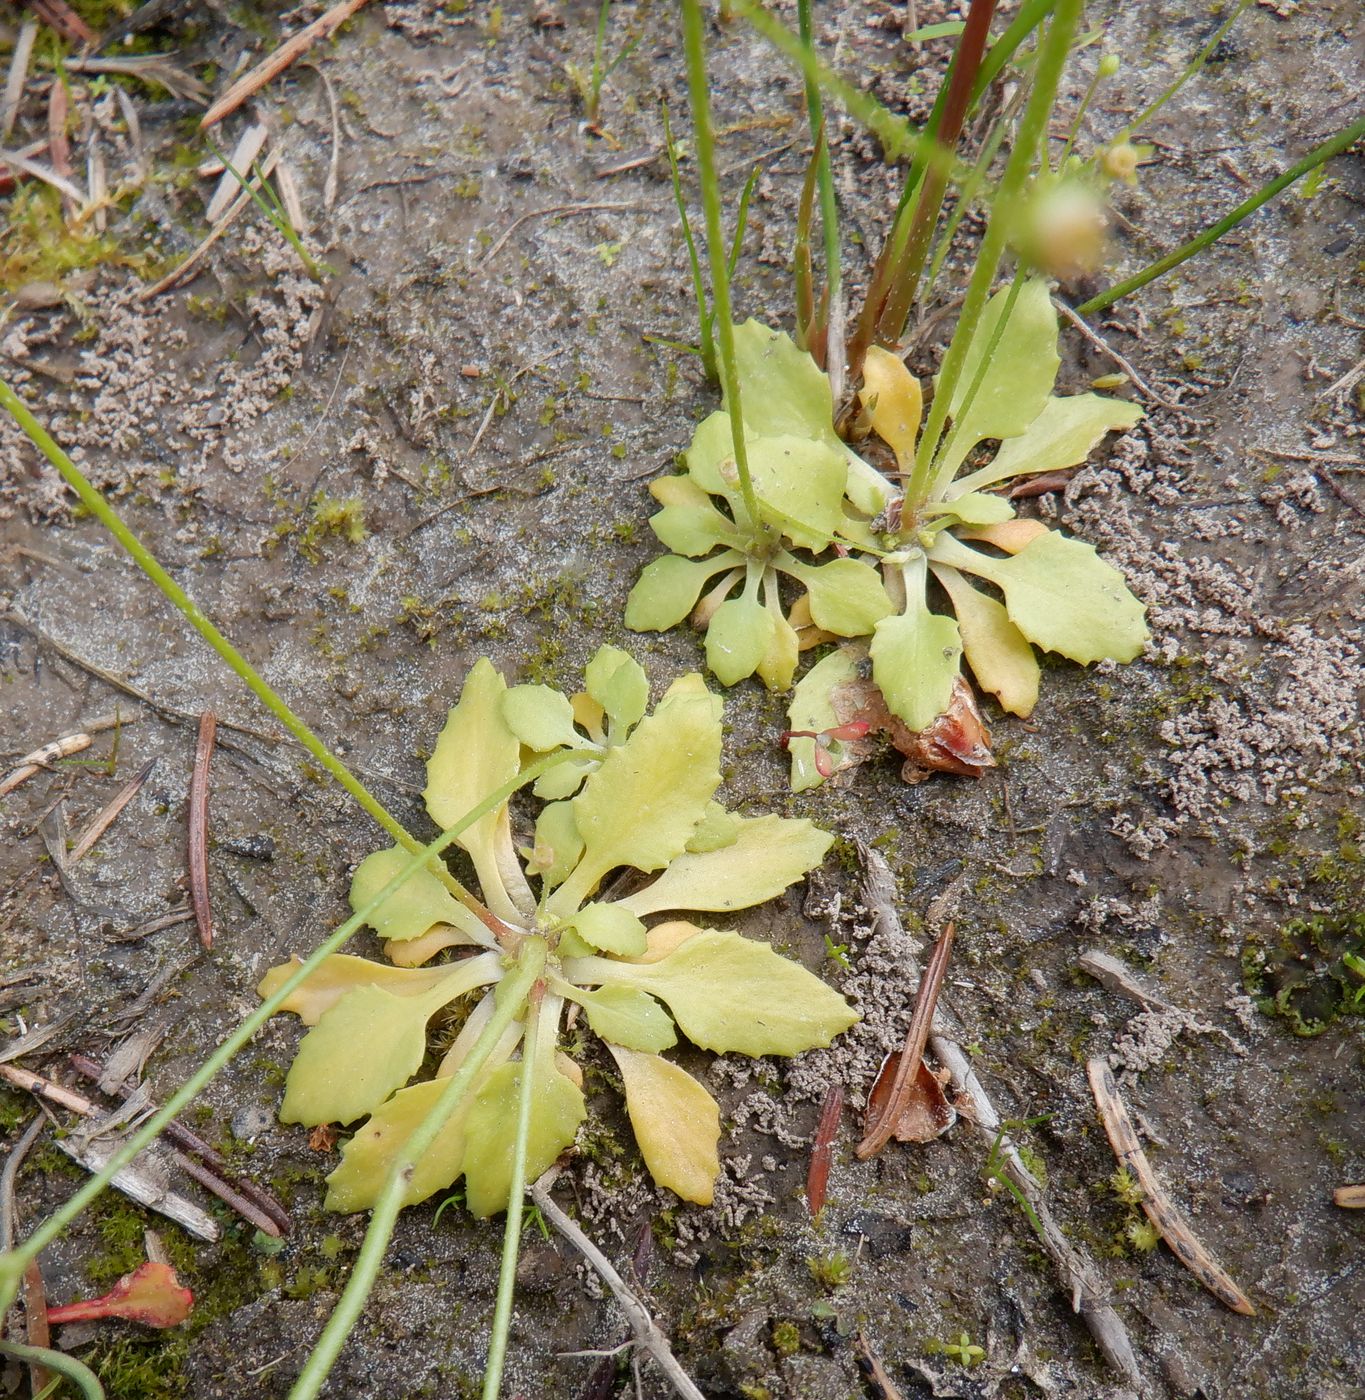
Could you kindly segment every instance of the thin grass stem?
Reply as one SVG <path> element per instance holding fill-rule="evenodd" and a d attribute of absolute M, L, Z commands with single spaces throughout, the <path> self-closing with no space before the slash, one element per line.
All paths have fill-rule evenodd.
<path fill-rule="evenodd" d="M 1103 310 L 1163 275 L 1213 244 L 1290 185 L 1330 159 L 1346 151 L 1365 134 L 1365 116 L 1321 144 L 1292 167 L 1267 183 L 1228 214 L 1174 251 L 1155 261 L 1141 271 L 1076 308 L 1079 314 L 1088 315 Z"/>
<path fill-rule="evenodd" d="M 798 0 L 798 20 L 800 41 L 806 56 L 804 68 L 804 86 L 809 126 L 815 149 L 817 183 L 820 202 L 830 329 L 834 330 L 843 320 L 838 313 L 842 296 L 841 257 L 837 209 L 827 128 L 819 84 L 812 71 L 815 52 L 811 6 L 812 0 Z M 836 406 L 841 399 L 845 349 L 844 344 L 831 344 L 827 339 L 825 362 L 830 377 Z"/>
<path fill-rule="evenodd" d="M 673 191 L 688 255 L 700 327 L 700 353 L 706 378 L 714 382 L 717 378 L 717 371 L 711 313 L 707 302 L 700 260 L 683 193 L 676 151 L 672 137 L 667 104 L 663 103 L 661 109 Z"/>
<path fill-rule="evenodd" d="M 730 249 L 727 266 L 727 276 L 733 278 L 742 252 L 744 236 L 746 231 L 752 194 L 761 171 L 761 165 L 755 164 L 742 190 L 736 214 L 736 226 Z"/>
<path fill-rule="evenodd" d="M 268 183 L 258 164 L 253 169 L 259 180 L 259 187 L 250 183 L 232 164 L 229 158 L 210 140 L 205 138 L 206 143 L 229 173 L 296 252 L 312 280 L 320 283 L 323 279 L 323 268 L 307 250 L 279 200 L 269 188 Z M 263 191 L 269 191 L 271 197 L 268 203 Z"/>
<path fill-rule="evenodd" d="M 1218 28 L 1202 49 L 1177 77 L 1156 99 L 1125 127 L 1118 140 L 1139 130 L 1182 89 L 1184 85 L 1201 71 L 1219 44 L 1242 14 L 1251 4 L 1253 0 L 1241 0 L 1233 12 Z"/>
<path fill-rule="evenodd" d="M 0 1316 L 12 1301 L 27 1264 L 66 1229 L 107 1186 L 112 1177 L 158 1136 L 164 1127 L 197 1097 L 318 966 L 347 942 L 403 884 L 441 855 L 465 830 L 509 800 L 516 791 L 537 779 L 542 773 L 573 756 L 572 751 L 564 750 L 539 759 L 492 793 L 429 844 L 420 848 L 400 871 L 364 907 L 342 923 L 274 993 L 260 1004 L 148 1121 L 121 1143 L 108 1162 L 38 1226 L 24 1243 L 0 1256 Z"/>
<path fill-rule="evenodd" d="M 541 997 L 532 989 L 526 1019 L 517 1105 L 517 1117 L 509 1180 L 509 1190 L 497 1293 L 481 1400 L 496 1400 L 500 1390 L 509 1336 L 526 1189 L 526 1164 L 534 1097 L 535 1070 L 543 1030 Z M 545 955 L 542 943 L 536 973 L 544 967 Z"/>
<path fill-rule="evenodd" d="M 479 1036 L 463 1064 L 394 1159 L 372 1213 L 361 1248 L 342 1295 L 289 1394 L 289 1400 L 312 1400 L 319 1393 L 365 1306 L 377 1280 L 414 1169 L 468 1092 L 501 1036 L 525 1004 L 526 997 L 545 964 L 545 943 L 539 939 L 528 939 L 516 969 L 504 980 L 494 1013 Z"/>
<path fill-rule="evenodd" d="M 958 323 L 941 368 L 933 402 L 918 448 L 906 496 L 908 519 L 913 520 L 927 498 L 932 482 L 932 467 L 958 382 L 1006 246 L 1008 216 L 1014 212 L 1046 134 L 1061 77 L 1081 13 L 1083 0 L 1057 0 L 1054 16 L 1040 44 L 1033 88 L 1020 123 L 1018 134 L 995 195 L 992 214 L 981 243 Z"/>
<path fill-rule="evenodd" d="M 729 284 L 721 223 L 721 197 L 716 169 L 705 61 L 704 22 L 700 0 L 682 0 L 683 35 L 703 206 L 706 223 L 706 239 L 711 275 L 721 374 L 731 421 L 737 473 L 750 528 L 757 538 L 768 533 L 759 510 L 747 456 Z"/>
<path fill-rule="evenodd" d="M 923 132 L 847 81 L 816 55 L 805 49 L 800 39 L 754 0 L 733 0 L 734 10 L 805 75 L 815 80 L 823 92 L 832 98 L 878 138 L 889 159 L 910 159 L 921 151 L 927 165 L 946 170 L 949 179 L 955 179 L 960 166 L 952 152 L 941 147 Z"/>
<path fill-rule="evenodd" d="M 975 110 L 986 90 L 1025 41 L 1042 23 L 1053 8 L 1054 0 L 1025 0 L 1015 17 L 985 55 L 973 86 L 969 111 Z"/>
<path fill-rule="evenodd" d="M 421 848 L 421 844 L 348 769 L 275 691 L 162 566 L 44 428 L 6 381 L 0 378 L 0 402 L 76 494 L 84 507 L 108 530 L 169 601 L 174 604 L 209 645 L 296 740 L 304 747 L 396 842 L 411 852 Z M 478 915 L 488 914 L 484 907 L 443 865 L 436 872 L 453 894 Z"/>
<path fill-rule="evenodd" d="M 94 1372 L 78 1359 L 62 1351 L 6 1340 L 0 1340 L 0 1355 L 7 1355 L 25 1364 L 39 1366 L 55 1372 L 76 1386 L 85 1400 L 105 1400 L 106 1393 Z M 48 1386 L 42 1394 L 51 1394 L 54 1387 Z"/>

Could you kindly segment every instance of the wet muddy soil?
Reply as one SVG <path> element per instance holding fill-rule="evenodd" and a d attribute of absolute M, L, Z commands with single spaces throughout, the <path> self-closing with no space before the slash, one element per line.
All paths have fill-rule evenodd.
<path fill-rule="evenodd" d="M 937 1142 L 853 1160 L 864 1100 L 882 1055 L 903 1035 L 926 918 L 952 913 L 959 931 L 949 990 L 986 1089 L 1044 1177 L 1051 1210 L 1097 1267 L 1140 1358 L 1145 1396 L 1344 1400 L 1365 1394 L 1365 1219 L 1332 1205 L 1332 1188 L 1365 1177 L 1361 1028 L 1333 978 L 1361 886 L 1362 397 L 1362 172 L 1349 156 L 1099 322 L 1151 391 L 1143 424 L 1034 509 L 1103 548 L 1149 605 L 1153 644 L 1131 667 L 1050 665 L 1032 721 L 989 714 L 1000 766 L 982 778 L 902 786 L 892 761 L 865 766 L 850 785 L 791 797 L 778 744 L 785 705 L 747 682 L 727 695 L 727 794 L 739 809 L 808 815 L 843 838 L 811 886 L 741 921 L 846 990 L 865 1020 L 841 1045 L 793 1063 L 692 1061 L 724 1109 L 724 1171 L 714 1208 L 685 1207 L 644 1180 L 605 1063 L 590 1067 L 597 1113 L 558 1195 L 620 1263 L 650 1234 L 649 1305 L 707 1396 L 831 1400 L 868 1393 L 854 1341 L 862 1336 L 903 1396 L 1102 1396 L 1134 1392 L 1107 1371 L 1019 1208 L 987 1175 L 987 1148 L 965 1123 Z M 113 225 L 125 249 L 154 249 L 145 268 L 101 267 L 68 304 L 14 306 L 0 332 L 3 370 L 167 566 L 277 688 L 414 832 L 426 834 L 423 761 L 471 663 L 487 655 L 510 677 L 574 686 L 599 642 L 630 646 L 662 686 L 701 661 L 696 636 L 625 633 L 625 593 L 654 552 L 647 492 L 716 401 L 694 358 L 668 347 L 696 335 L 687 264 L 662 152 L 661 98 L 686 130 L 681 47 L 665 3 L 614 4 L 607 49 L 640 38 L 603 87 L 599 131 L 584 121 L 580 74 L 591 69 L 595 7 L 407 3 L 373 6 L 252 104 L 283 149 L 328 276 L 315 284 L 266 220 L 249 208 L 184 286 L 144 300 L 141 287 L 199 241 L 210 184 L 183 174 L 203 154 L 180 107 L 139 95 L 147 185 Z M 104 1055 L 133 1027 L 160 1031 L 145 1077 L 164 1097 L 251 1006 L 260 974 L 344 918 L 349 873 L 379 832 L 276 728 L 11 427 L 0 427 L 0 749 L 15 757 L 118 708 L 127 725 L 5 799 L 0 863 L 1 974 L 38 967 L 0 1006 L 6 1036 L 65 1014 L 73 1019 L 28 1065 L 65 1078 L 68 1051 Z M 200 1303 L 190 1327 L 157 1337 L 127 1327 L 61 1339 L 98 1367 L 114 1397 L 284 1395 L 337 1295 L 365 1222 L 323 1213 L 321 1181 L 337 1151 L 273 1120 L 299 1027 L 279 1019 L 204 1096 L 191 1124 L 288 1203 L 297 1228 L 277 1253 L 225 1210 L 215 1246 L 161 1230 Z M 1199 78 L 1152 123 L 1153 160 L 1116 204 L 1115 277 L 1173 247 L 1357 114 L 1365 51 L 1354 5 L 1251 7 Z M 404 1214 L 383 1278 L 327 1392 L 347 1397 L 476 1395 L 500 1247 L 497 1228 L 429 1205 Z M 741 314 L 789 323 L 789 243 L 806 157 L 799 84 L 738 24 L 713 32 L 713 87 L 729 198 L 760 164 L 737 288 Z M 528 1231 L 506 1393 L 540 1397 L 635 1392 L 624 1354 L 616 1389 L 586 1390 L 597 1359 L 627 1335 L 621 1315 L 563 1244 Z M 1109 1055 L 1170 1196 L 1257 1308 L 1249 1319 L 1224 1311 L 1118 1198 L 1083 1064 Z M 1105 138 L 1163 89 L 1219 22 L 1207 7 L 1153 0 L 1088 16 L 1103 36 L 1076 59 L 1072 104 L 1104 50 L 1124 59 L 1085 122 L 1082 145 Z M 832 59 L 916 119 L 925 116 L 942 45 L 902 42 L 903 10 L 880 4 L 819 7 Z M 210 878 L 219 936 L 205 955 L 189 922 L 126 938 L 185 902 L 186 802 L 199 712 L 227 721 L 212 775 Z M 48 1296 L 65 1302 L 136 1263 L 149 1216 L 112 1197 L 44 1255 Z M 837 120 L 838 178 L 855 285 L 896 194 L 873 141 Z M 159 36 L 223 75 L 316 12 L 207 14 Z M 812 1222 L 802 1196 L 811 1134 L 830 1078 L 848 1095 L 826 1210 Z M 79 829 L 149 760 L 150 779 L 90 855 L 58 879 L 44 843 Z M 878 850 L 896 875 L 908 943 L 877 930 L 862 903 L 858 839 Z M 1260 1011 L 1249 994 L 1288 974 L 1323 977 L 1318 1006 L 1343 1013 L 1324 1029 Z M 19 1180 L 20 1230 L 72 1190 L 77 1171 L 41 1144 Z M 1086 947 L 1117 955 L 1182 1015 L 1147 1011 L 1077 969 Z M 1099 349 L 1065 330 L 1064 393 L 1116 369 Z M 94 95 L 112 169 L 137 160 L 109 94 Z M 911 364 L 931 372 L 949 322 L 926 324 Z M 8 1090 L 0 1101 L 10 1143 L 33 1108 Z M 983 1353 L 971 1369 L 944 1348 L 965 1334 Z M 1285 925 L 1335 919 L 1318 941 Z M 669 1393 L 645 1362 L 641 1394 Z M 949 14 L 920 0 L 921 25 Z"/>

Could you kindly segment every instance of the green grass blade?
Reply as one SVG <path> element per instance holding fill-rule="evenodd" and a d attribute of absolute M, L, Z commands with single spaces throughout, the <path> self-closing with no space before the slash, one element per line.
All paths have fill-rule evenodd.
<path fill-rule="evenodd" d="M 7 382 L 0 378 L 0 402 L 77 495 L 83 506 L 108 530 L 169 601 L 174 604 L 209 645 L 296 740 L 303 746 L 395 841 L 411 852 L 421 848 L 419 843 L 292 710 L 163 567 L 43 427 Z M 483 906 L 442 867 L 441 876 L 453 893 L 477 913 Z"/>
<path fill-rule="evenodd" d="M 983 94 L 1024 42 L 1043 22 L 1052 11 L 1056 0 L 1024 0 L 1017 14 L 985 56 L 973 86 L 969 110 L 975 110 Z"/>
<path fill-rule="evenodd" d="M 496 1400 L 500 1391 L 509 1335 L 526 1189 L 526 1162 L 534 1096 L 534 1072 L 540 1035 L 542 1031 L 539 999 L 534 996 L 527 1011 L 522 1053 L 522 1064 L 517 1105 L 517 1117 L 509 1184 L 509 1191 L 496 1301 L 482 1391 L 482 1400 Z M 534 968 L 533 977 L 545 966 L 544 944 Z"/>
<path fill-rule="evenodd" d="M 711 315 L 707 302 L 700 260 L 682 189 L 679 167 L 672 137 L 667 103 L 661 109 L 673 191 L 687 249 L 700 328 L 700 352 L 707 380 L 714 381 L 718 378 Z"/>
<path fill-rule="evenodd" d="M 1138 273 L 1082 304 L 1076 310 L 1081 314 L 1091 314 L 1104 309 L 1163 275 L 1211 245 L 1290 185 L 1330 159 L 1346 151 L 1365 135 L 1365 116 L 1321 144 L 1292 167 L 1268 182 L 1228 214 L 1177 249 L 1152 263 Z"/>
<path fill-rule="evenodd" d="M 64 1352 L 7 1340 L 0 1340 L 0 1352 L 26 1364 L 44 1367 L 73 1382 L 86 1400 L 105 1400 L 105 1392 L 96 1374 L 80 1361 Z M 49 1387 L 42 1392 L 49 1395 L 53 1388 Z"/>
<path fill-rule="evenodd" d="M 825 260 L 826 290 L 830 330 L 839 331 L 842 324 L 842 295 L 841 258 L 837 208 L 833 184 L 832 165 L 819 83 L 812 70 L 816 59 L 810 0 L 798 0 L 799 39 L 806 57 L 804 68 L 804 86 L 809 126 L 814 145 Z M 824 362 L 830 375 L 836 407 L 841 397 L 845 348 L 843 344 L 831 345 L 827 338 Z"/>
<path fill-rule="evenodd" d="M 1006 247 L 1008 216 L 1015 207 L 1046 136 L 1059 85 L 1082 10 L 1083 0 L 1057 0 L 1055 14 L 1040 45 L 1033 87 L 993 203 L 992 214 L 981 243 L 958 323 L 941 367 L 939 379 L 905 497 L 912 514 L 923 505 L 932 484 L 932 468 L 957 383 Z"/>
<path fill-rule="evenodd" d="M 749 524 L 757 536 L 765 532 L 749 467 L 743 425 L 741 394 L 734 347 L 733 320 L 721 222 L 721 199 L 716 169 L 706 70 L 703 28 L 704 20 L 699 0 L 682 0 L 683 34 L 706 229 L 707 252 L 710 265 L 719 354 L 719 365 L 731 419 L 737 471 Z"/>
<path fill-rule="evenodd" d="M 761 171 L 761 165 L 755 164 L 743 188 L 736 215 L 736 228 L 732 241 L 727 266 L 727 274 L 730 279 L 734 276 L 742 250 L 747 224 L 752 194 Z"/>
<path fill-rule="evenodd" d="M 1124 135 L 1138 131 L 1194 77 L 1201 71 L 1219 44 L 1241 15 L 1251 4 L 1253 0 L 1241 0 L 1233 12 L 1218 28 L 1202 49 L 1169 86 L 1146 108 L 1124 128 Z"/>

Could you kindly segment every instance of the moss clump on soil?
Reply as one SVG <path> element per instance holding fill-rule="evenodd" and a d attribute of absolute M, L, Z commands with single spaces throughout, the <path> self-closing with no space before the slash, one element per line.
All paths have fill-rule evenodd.
<path fill-rule="evenodd" d="M 105 264 L 134 265 L 135 260 L 125 255 L 113 235 L 97 232 L 92 222 L 68 224 L 64 217 L 61 194 L 53 187 L 35 182 L 21 183 L 9 201 L 8 215 L 0 232 L 0 288 L 10 292 L 32 282 L 60 282 L 66 276 Z"/>
<path fill-rule="evenodd" d="M 299 538 L 300 552 L 312 563 L 318 563 L 322 556 L 321 545 L 327 538 L 337 538 L 350 544 L 360 544 L 367 536 L 368 532 L 365 521 L 364 504 L 358 496 L 341 498 L 329 496 L 326 492 L 320 492 L 314 497 L 311 507 L 311 520 Z"/>
<path fill-rule="evenodd" d="M 1241 959 L 1244 986 L 1264 1014 L 1283 1017 L 1297 1036 L 1317 1036 L 1344 1015 L 1365 1015 L 1365 911 L 1290 920 L 1268 939 L 1251 938 L 1244 946 Z"/>

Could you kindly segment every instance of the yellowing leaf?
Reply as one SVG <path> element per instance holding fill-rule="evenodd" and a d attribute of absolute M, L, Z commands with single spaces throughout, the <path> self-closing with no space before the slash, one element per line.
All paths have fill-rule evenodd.
<path fill-rule="evenodd" d="M 724 912 L 750 907 L 771 899 L 822 861 L 834 837 L 806 821 L 770 816 L 739 820 L 735 840 L 728 846 L 705 853 L 686 854 L 673 861 L 657 880 L 617 904 L 641 917 L 669 910 Z"/>
<path fill-rule="evenodd" d="M 388 941 L 384 945 L 384 956 L 395 965 L 406 968 L 421 967 L 446 948 L 467 943 L 467 938 L 449 925 L 437 924 L 417 939 Z"/>
<path fill-rule="evenodd" d="M 977 540 L 991 544 L 1007 553 L 1016 554 L 1035 538 L 1047 533 L 1047 527 L 1039 520 L 1026 518 L 1010 520 L 1003 523 L 956 531 L 957 537 L 964 540 Z"/>
<path fill-rule="evenodd" d="M 1031 645 L 1010 620 L 1005 609 L 999 602 L 975 588 L 956 569 L 934 566 L 934 572 L 948 593 L 958 620 L 965 657 L 980 686 L 996 695 L 1003 709 L 1026 718 L 1036 705 L 1040 680 L 1040 668 Z"/>
<path fill-rule="evenodd" d="M 657 1053 L 676 1044 L 677 1036 L 671 1019 L 656 1000 L 640 989 L 621 986 L 603 987 L 592 991 L 563 985 L 560 990 L 582 1005 L 592 1030 L 605 1041 L 642 1052 Z"/>
<path fill-rule="evenodd" d="M 344 1146 L 342 1162 L 328 1177 L 327 1209 L 347 1213 L 372 1208 L 379 1196 L 393 1160 L 432 1109 L 450 1080 L 440 1078 L 401 1089 L 382 1105 Z M 462 1172 L 465 1121 L 469 1103 L 468 1098 L 448 1119 L 431 1148 L 418 1160 L 404 1198 L 404 1205 L 415 1204 L 452 1185 Z"/>
<path fill-rule="evenodd" d="M 983 526 L 999 524 L 1011 520 L 1015 514 L 1014 509 L 1003 496 L 980 492 L 969 492 L 946 501 L 931 503 L 926 507 L 926 514 L 935 516 L 948 515 L 968 526 Z"/>
<path fill-rule="evenodd" d="M 974 444 L 986 438 L 1009 438 L 1021 434 L 1040 415 L 1049 397 L 1060 362 L 1057 352 L 1057 320 L 1046 281 L 1034 278 L 1022 286 L 998 342 L 994 336 L 1009 299 L 1009 289 L 1003 289 L 990 299 L 978 324 L 954 390 L 950 408 L 954 421 L 937 480 L 940 488 L 950 481 Z M 976 394 L 962 410 L 987 349 L 991 357 Z"/>
<path fill-rule="evenodd" d="M 720 803 L 712 801 L 708 805 L 702 820 L 694 830 L 686 845 L 687 852 L 692 853 L 713 851 L 733 844 L 739 833 L 741 819 L 727 812 Z"/>
<path fill-rule="evenodd" d="M 865 408 L 872 403 L 871 425 L 874 431 L 893 449 L 900 470 L 908 472 L 912 468 L 922 412 L 922 393 L 920 383 L 909 371 L 901 359 L 884 348 L 875 345 L 868 348 L 863 366 L 864 384 L 858 395 Z"/>
<path fill-rule="evenodd" d="M 1017 476 L 1062 470 L 1083 463 L 1099 441 L 1109 432 L 1130 429 L 1143 417 L 1141 407 L 1125 401 L 1092 393 L 1065 397 L 1049 397 L 1038 415 L 1020 436 L 1004 441 L 991 462 L 955 482 L 945 492 L 949 500 Z"/>
<path fill-rule="evenodd" d="M 521 744 L 502 717 L 501 704 L 508 687 L 487 658 L 481 658 L 468 674 L 459 702 L 451 711 L 427 766 L 428 782 L 425 792 L 427 810 L 440 828 L 450 828 L 492 792 L 516 776 L 520 767 Z M 456 839 L 473 860 L 486 904 L 501 918 L 516 922 L 527 911 L 518 907 L 520 872 L 515 866 L 506 807 L 482 817 Z"/>
<path fill-rule="evenodd" d="M 574 980 L 640 987 L 667 1003 L 683 1033 L 700 1048 L 753 1055 L 791 1055 L 826 1044 L 858 1018 L 844 999 L 801 966 L 776 954 L 771 948 L 730 932 L 704 931 L 686 939 L 670 955 L 654 963 L 621 963 L 599 958 L 583 959 L 573 967 Z"/>
<path fill-rule="evenodd" d="M 774 603 L 766 608 L 772 624 L 767 647 L 756 669 L 758 676 L 769 690 L 782 691 L 790 687 L 795 671 L 799 654 L 799 641 L 796 632 Z"/>
<path fill-rule="evenodd" d="M 644 963 L 660 961 L 671 953 L 683 942 L 702 931 L 698 926 L 683 920 L 671 920 L 648 929 L 646 952 L 630 961 Z"/>
<path fill-rule="evenodd" d="M 958 628 L 953 619 L 930 612 L 921 598 L 911 598 L 906 613 L 879 621 L 870 648 L 874 678 L 892 712 L 914 731 L 927 729 L 949 706 L 962 648 Z"/>
<path fill-rule="evenodd" d="M 683 1070 L 654 1054 L 643 1054 L 608 1043 L 608 1047 L 616 1061 L 624 1083 L 629 1117 L 639 1148 L 654 1181 L 684 1199 L 700 1205 L 711 1205 L 720 1168 L 718 1155 L 719 1109 L 706 1089 Z"/>
<path fill-rule="evenodd" d="M 286 1094 L 280 1113 L 281 1121 L 314 1125 L 331 1122 L 347 1124 L 370 1113 L 417 1072 L 425 1055 L 426 1021 L 436 1006 L 402 997 L 374 986 L 350 990 L 329 1010 L 303 1040 L 288 1074 Z"/>
<path fill-rule="evenodd" d="M 1139 655 L 1149 635 L 1144 619 L 1145 607 L 1129 590 L 1119 571 L 1099 557 L 1092 546 L 1047 530 L 1010 558 L 992 559 L 947 538 L 936 541 L 932 556 L 935 562 L 960 568 L 990 580 L 1003 590 L 1008 617 L 1029 641 L 1084 664 L 1105 658 L 1126 662 Z"/>
<path fill-rule="evenodd" d="M 802 677 L 795 687 L 788 713 L 788 723 L 793 730 L 820 732 L 840 723 L 830 698 L 833 692 L 855 680 L 865 653 L 861 648 L 843 647 L 823 658 Z M 825 780 L 815 765 L 815 742 L 809 738 L 792 738 L 788 744 L 791 760 L 791 787 L 795 793 L 820 785 Z M 836 760 L 842 754 L 841 745 L 831 744 L 831 757 Z"/>
<path fill-rule="evenodd" d="M 476 917 L 453 897 L 433 872 L 424 868 L 411 877 L 383 902 L 370 919 L 371 925 L 382 938 L 399 941 L 420 937 L 437 924 L 453 925 L 465 934 L 463 941 L 488 944 L 490 937 Z M 400 848 L 394 847 L 375 852 L 360 863 L 353 877 L 350 892 L 351 907 L 356 913 L 366 907 L 411 861 L 412 854 Z"/>
<path fill-rule="evenodd" d="M 583 742 L 575 728 L 573 709 L 567 697 L 550 687 L 543 685 L 520 685 L 508 689 L 502 699 L 501 711 L 507 726 L 524 745 L 537 752 L 546 752 L 562 746 L 576 746 Z"/>
<path fill-rule="evenodd" d="M 500 955 L 488 953 L 440 970 L 446 975 L 427 990 L 404 996 L 372 983 L 349 990 L 325 1012 L 302 1041 L 288 1075 L 281 1120 L 312 1125 L 328 1122 L 348 1123 L 371 1112 L 418 1071 L 425 1054 L 426 1022 L 441 1006 L 480 985 L 497 980 L 500 969 Z M 409 985 L 430 975 L 426 972 L 400 971 L 398 976 Z"/>
<path fill-rule="evenodd" d="M 669 554 L 653 561 L 644 569 L 628 597 L 624 624 L 633 631 L 664 631 L 680 623 L 692 610 L 707 581 L 714 575 L 742 562 L 742 556 L 731 550 L 721 555 L 701 561 L 692 561 Z"/>
<path fill-rule="evenodd" d="M 722 684 L 730 686 L 753 674 L 765 657 L 772 639 L 774 627 L 774 618 L 757 599 L 747 594 L 722 603 L 711 619 L 706 632 L 707 666 Z"/>
<path fill-rule="evenodd" d="M 848 471 L 842 450 L 799 436 L 753 438 L 748 444 L 749 466 L 762 515 L 798 547 L 817 550 L 826 547 L 843 520 L 842 503 Z M 728 489 L 735 503 L 742 501 L 737 484 Z"/>
<path fill-rule="evenodd" d="M 623 732 L 639 722 L 646 710 L 649 691 L 648 680 L 643 669 L 633 657 L 619 648 L 603 644 L 596 652 L 585 669 L 585 682 L 587 693 L 611 720 L 615 731 Z"/>
<path fill-rule="evenodd" d="M 833 429 L 833 410 L 830 382 L 808 353 L 798 348 L 788 335 L 751 319 L 734 329 L 736 361 L 741 381 L 741 394 L 746 427 L 757 436 L 798 435 L 834 447 L 838 441 Z"/>
<path fill-rule="evenodd" d="M 853 559 L 836 559 L 819 566 L 803 564 L 789 557 L 779 560 L 779 567 L 798 579 L 808 590 L 810 617 L 817 627 L 839 636 L 855 637 L 869 634 L 881 619 L 890 615 L 894 609 L 877 572 L 866 564 Z"/>
<path fill-rule="evenodd" d="M 583 849 L 583 841 L 578 831 L 571 803 L 562 801 L 552 803 L 543 808 L 537 819 L 532 861 L 528 867 L 532 872 L 540 874 L 546 891 L 555 888 L 566 879 L 580 859 Z"/>
<path fill-rule="evenodd" d="M 589 903 L 574 916 L 571 926 L 583 941 L 593 948 L 624 956 L 637 956 L 646 949 L 645 927 L 638 917 L 618 903 Z"/>
<path fill-rule="evenodd" d="M 295 989 L 281 1005 L 280 1011 L 296 1013 L 305 1025 L 312 1026 L 348 992 L 358 987 L 380 986 L 398 996 L 421 996 L 452 975 L 450 966 L 414 971 L 344 954 L 333 954 L 326 958 L 301 986 Z M 264 1000 L 273 995 L 302 965 L 300 958 L 294 957 L 287 963 L 271 968 L 258 985 L 257 993 Z"/>
<path fill-rule="evenodd" d="M 496 1068 L 473 1099 L 465 1121 L 464 1175 L 466 1179 L 468 1208 L 475 1217 L 485 1218 L 506 1208 L 509 1194 L 520 1082 L 525 1062 L 517 1061 Z M 526 1157 L 526 1179 L 533 1180 L 548 1169 L 561 1152 L 571 1145 L 586 1111 L 582 1092 L 556 1067 L 552 1055 L 538 1055 L 532 1068 L 534 1104 Z"/>

